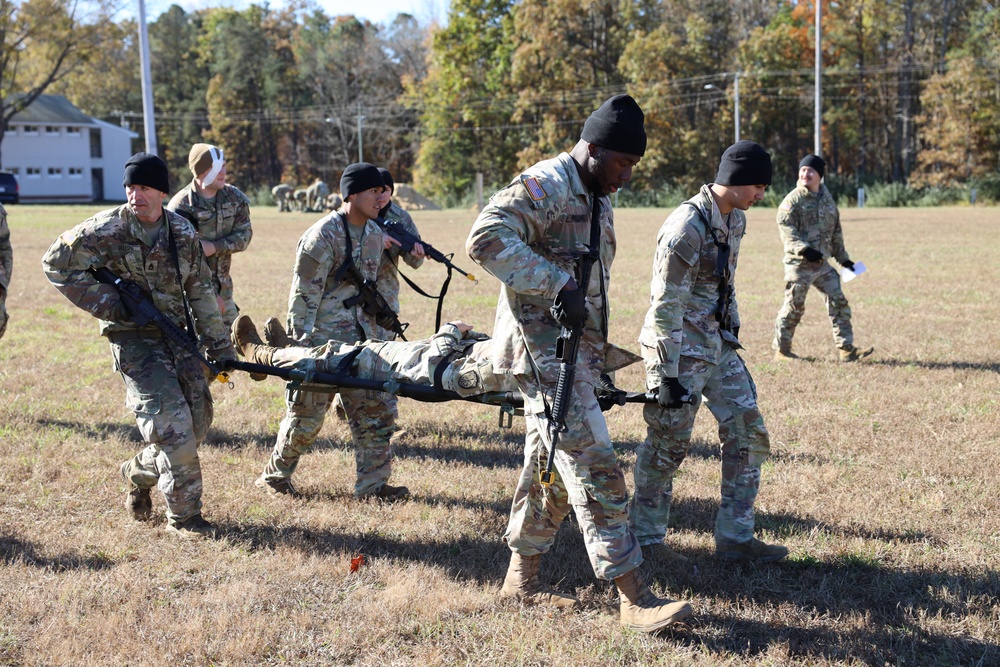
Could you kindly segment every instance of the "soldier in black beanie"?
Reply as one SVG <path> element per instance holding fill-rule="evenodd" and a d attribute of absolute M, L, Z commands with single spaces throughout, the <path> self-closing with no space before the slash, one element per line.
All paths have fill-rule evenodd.
<path fill-rule="evenodd" d="M 762 198 L 773 174 L 770 156 L 759 144 L 742 140 L 729 147 L 722 156 L 714 183 L 703 185 L 699 194 L 682 204 L 667 218 L 659 232 L 653 266 L 651 304 L 639 339 L 646 369 L 647 388 L 658 393 L 658 404 L 644 406 L 647 436 L 639 450 L 634 470 L 635 490 L 629 509 L 630 522 L 647 558 L 661 563 L 687 560 L 664 544 L 672 495 L 673 477 L 688 452 L 695 417 L 704 396 L 719 424 L 722 449 L 721 502 L 713 530 L 717 556 L 723 560 L 744 560 L 762 563 L 783 559 L 789 551 L 783 546 L 766 544 L 754 536 L 754 503 L 759 489 L 761 466 L 769 454 L 769 436 L 758 408 L 754 384 L 737 351 L 742 348 L 738 338 L 741 324 L 733 281 L 746 224 L 745 211 Z"/>

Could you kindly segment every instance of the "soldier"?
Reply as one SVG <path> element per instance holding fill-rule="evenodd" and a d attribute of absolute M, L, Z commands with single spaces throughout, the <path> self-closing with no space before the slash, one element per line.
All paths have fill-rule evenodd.
<path fill-rule="evenodd" d="M 524 398 L 526 426 L 524 461 L 504 538 L 512 553 L 501 596 L 561 607 L 578 606 L 577 598 L 546 588 L 539 580 L 540 559 L 551 547 L 562 520 L 572 508 L 580 524 L 592 566 L 598 579 L 613 580 L 619 590 L 622 626 L 650 633 L 691 614 L 690 604 L 656 598 L 637 572 L 643 556 L 626 518 L 628 492 L 595 392 L 607 347 L 608 285 L 616 244 L 609 196 L 627 182 L 645 150 L 644 115 L 629 95 L 615 95 L 586 119 L 579 143 L 569 152 L 532 166 L 495 195 L 476 221 L 466 244 L 471 258 L 502 282 L 494 332 L 493 371 L 513 375 Z M 560 370 L 555 354 L 560 327 L 583 325 L 565 432 L 561 434 L 555 454 L 556 480 L 548 489 L 540 484 L 540 461 L 552 445 L 546 416 Z M 579 256 L 593 246 L 599 255 L 585 294 L 576 281 Z"/>
<path fill-rule="evenodd" d="M 672 495 L 672 480 L 688 451 L 695 418 L 703 395 L 719 424 L 722 453 L 721 502 L 714 529 L 717 557 L 771 562 L 786 557 L 786 547 L 766 544 L 754 537 L 754 503 L 759 489 L 760 467 L 769 455 L 769 437 L 757 405 L 755 386 L 738 352 L 740 320 L 732 282 L 747 221 L 743 212 L 762 199 L 773 174 L 770 157 L 757 143 L 741 140 L 724 151 L 714 183 L 705 184 L 698 194 L 674 210 L 659 230 L 653 266 L 650 304 L 639 340 L 647 371 L 647 387 L 658 392 L 658 403 L 644 406 L 647 437 L 638 450 L 634 473 L 636 490 L 629 509 L 630 521 L 645 554 L 655 560 L 682 559 L 664 544 Z"/>
<path fill-rule="evenodd" d="M 329 187 L 325 182 L 317 178 L 315 182 L 307 188 L 307 205 L 310 211 L 319 212 L 325 210 L 326 199 L 330 193 Z"/>
<path fill-rule="evenodd" d="M 775 320 L 773 346 L 777 362 L 798 359 L 792 351 L 792 341 L 795 330 L 801 319 L 810 285 L 814 286 L 823 294 L 833 329 L 833 337 L 841 361 L 852 362 L 872 354 L 874 347 L 859 348 L 854 345 L 850 309 L 842 288 L 839 274 L 826 260 L 831 257 L 849 271 L 855 268 L 844 246 L 838 208 L 823 182 L 826 163 L 818 155 L 808 155 L 800 161 L 797 187 L 786 196 L 779 207 L 777 221 L 784 247 L 785 285 L 784 302 Z"/>
<path fill-rule="evenodd" d="M 4 335 L 9 319 L 5 303 L 12 273 L 13 259 L 6 209 L 0 203 L 0 339 Z"/>
<path fill-rule="evenodd" d="M 274 186 L 271 190 L 272 195 L 276 203 L 278 212 L 290 212 L 291 210 L 292 187 L 282 182 L 281 184 Z"/>
<path fill-rule="evenodd" d="M 389 340 L 394 336 L 376 323 L 374 316 L 364 312 L 362 304 L 345 305 L 359 290 L 347 277 L 348 262 L 352 262 L 367 280 L 376 281 L 383 250 L 396 241 L 385 234 L 373 220 L 378 215 L 378 205 L 384 185 L 378 169 L 366 162 L 347 166 L 341 180 L 341 191 L 345 201 L 343 208 L 320 219 L 300 239 L 294 268 L 287 320 L 289 334 L 299 343 L 308 346 L 320 345 L 331 339 L 349 343 L 367 339 Z M 372 496 L 386 500 L 396 500 L 409 496 L 407 487 L 387 484 L 391 471 L 391 451 L 389 439 L 394 431 L 395 397 L 380 392 L 370 398 L 365 391 L 345 389 L 339 391 L 346 409 L 356 455 L 357 475 L 354 491 L 356 498 Z M 321 429 L 332 398 L 329 393 L 295 392 L 287 401 L 287 409 L 270 459 L 256 484 L 273 494 L 297 495 L 290 479 L 302 454 L 308 451 Z"/>
<path fill-rule="evenodd" d="M 293 197 L 295 209 L 300 212 L 306 212 L 309 210 L 308 205 L 308 194 L 307 189 L 296 189 L 293 193 Z"/>
<path fill-rule="evenodd" d="M 152 511 L 151 488 L 157 485 L 166 500 L 167 531 L 186 538 L 214 536 L 214 528 L 201 516 L 202 476 L 197 449 L 212 423 L 213 405 L 202 363 L 195 355 L 169 344 L 154 325 L 138 326 L 133 320 L 115 288 L 97 281 L 87 269 L 106 267 L 121 277 L 135 282 L 148 292 L 155 305 L 178 326 L 184 329 L 188 306 L 197 325 L 197 333 L 212 359 L 222 362 L 236 358 L 220 314 L 212 279 L 197 232 L 187 220 L 162 208 L 162 201 L 170 190 L 166 164 L 154 155 L 139 152 L 126 162 L 123 182 L 129 203 L 100 213 L 61 235 L 47 250 L 42 262 L 47 278 L 73 303 L 101 320 L 101 333 L 108 338 L 116 368 L 120 371 L 126 388 L 126 406 L 134 412 L 137 425 L 147 447 L 120 467 L 127 486 L 125 506 L 135 520 L 149 520 Z"/>
<path fill-rule="evenodd" d="M 419 232 L 411 217 L 407 212 L 391 200 L 394 192 L 394 183 L 390 172 L 383 168 L 378 168 L 385 185 L 380 203 L 379 218 L 388 221 L 392 221 L 400 223 L 406 231 L 419 238 Z M 401 255 L 399 245 L 392 245 L 385 250 L 382 264 L 379 271 L 379 285 L 385 285 L 385 297 L 394 311 L 399 312 L 398 292 L 399 294 L 398 261 Z M 421 245 L 420 252 L 413 254 L 407 253 L 402 255 L 404 262 L 413 269 L 419 268 L 424 260 L 424 252 Z"/>
<path fill-rule="evenodd" d="M 233 298 L 233 283 L 230 274 L 233 253 L 245 251 L 251 241 L 252 231 L 249 213 L 249 200 L 240 190 L 226 183 L 226 163 L 222 150 L 215 146 L 200 143 L 194 145 L 189 154 L 189 166 L 194 176 L 192 181 L 173 196 L 166 208 L 188 219 L 198 232 L 208 265 L 212 272 L 212 282 L 220 301 L 223 318 L 228 329 L 240 311 Z"/>
<path fill-rule="evenodd" d="M 327 210 L 334 211 L 339 209 L 342 205 L 343 201 L 339 194 L 332 193 L 327 196 L 325 204 Z"/>

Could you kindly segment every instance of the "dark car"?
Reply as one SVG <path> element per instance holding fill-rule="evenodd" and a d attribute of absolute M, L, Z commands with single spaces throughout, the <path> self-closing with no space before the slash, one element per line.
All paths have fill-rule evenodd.
<path fill-rule="evenodd" d="M 0 203 L 6 204 L 10 203 L 15 204 L 19 203 L 19 187 L 16 178 L 13 173 L 0 171 Z"/>

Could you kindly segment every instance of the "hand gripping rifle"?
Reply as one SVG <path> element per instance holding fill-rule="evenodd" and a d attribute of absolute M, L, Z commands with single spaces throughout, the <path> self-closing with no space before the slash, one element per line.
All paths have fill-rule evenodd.
<path fill-rule="evenodd" d="M 189 332 L 179 327 L 158 309 L 148 294 L 135 282 L 121 278 L 105 267 L 87 269 L 100 283 L 115 287 L 133 322 L 140 327 L 153 323 L 167 340 L 199 358 L 208 368 L 220 383 L 230 383 L 230 375 L 201 353 L 199 342 L 193 337 L 193 332 Z"/>
<path fill-rule="evenodd" d="M 426 256 L 433 260 L 443 264 L 447 267 L 456 271 L 472 282 L 478 284 L 478 280 L 471 274 L 464 271 L 452 263 L 453 253 L 446 255 L 407 230 L 404 225 L 399 222 L 379 218 L 374 221 L 390 236 L 400 243 L 401 252 L 407 253 L 411 251 L 416 242 L 423 246 Z"/>
<path fill-rule="evenodd" d="M 541 485 L 548 486 L 554 482 L 554 460 L 559 434 L 567 431 L 566 419 L 575 379 L 576 363 L 580 342 L 586 322 L 585 316 L 583 321 L 571 328 L 562 327 L 556 346 L 556 357 L 560 363 L 559 373 L 552 405 L 548 416 L 549 450 L 545 468 L 540 477 Z M 598 260 L 600 245 L 599 198 L 595 192 L 593 198 L 589 252 L 579 257 L 577 284 L 586 299 L 593 265 Z"/>

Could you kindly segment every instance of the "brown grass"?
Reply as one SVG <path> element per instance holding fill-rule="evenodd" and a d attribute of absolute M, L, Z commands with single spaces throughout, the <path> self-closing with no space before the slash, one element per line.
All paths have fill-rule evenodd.
<path fill-rule="evenodd" d="M 155 497 L 158 518 L 149 525 L 127 520 L 117 465 L 141 445 L 96 321 L 64 300 L 45 280 L 37 262 L 52 238 L 95 211 L 84 207 L 10 206 L 15 261 L 10 328 L 0 344 L 0 509 L 0 665 L 482 665 L 994 665 L 999 663 L 1000 419 L 998 407 L 1000 243 L 997 209 L 844 210 L 847 246 L 871 271 L 847 287 L 859 343 L 878 347 L 870 364 L 837 364 L 823 304 L 812 294 L 794 348 L 809 359 L 789 366 L 771 363 L 770 335 L 783 284 L 774 210 L 753 210 L 737 282 L 747 354 L 774 444 L 758 504 L 760 537 L 785 543 L 793 553 L 786 562 L 766 567 L 724 565 L 713 558 L 710 528 L 718 502 L 719 464 L 714 423 L 706 410 L 699 420 L 692 452 L 678 477 L 670 541 L 691 563 L 650 574 L 658 591 L 693 600 L 693 622 L 659 638 L 621 631 L 612 587 L 593 578 L 576 527 L 568 522 L 543 567 L 544 578 L 583 598 L 582 613 L 556 614 L 503 602 L 496 595 L 509 555 L 501 540 L 520 458 L 521 424 L 500 432 L 495 411 L 478 405 L 402 403 L 393 481 L 409 486 L 415 498 L 395 506 L 351 499 L 354 466 L 345 426 L 331 418 L 314 452 L 305 458 L 296 477 L 307 498 L 295 502 L 267 497 L 252 486 L 271 446 L 283 409 L 281 384 L 238 379 L 235 389 L 216 388 L 216 422 L 201 455 L 205 474 L 205 514 L 222 529 L 217 542 L 179 543 L 163 532 L 162 498 Z M 254 243 L 234 262 L 238 303 L 257 320 L 284 313 L 295 242 L 315 216 L 254 209 Z M 665 210 L 625 210 L 618 213 L 620 250 L 613 281 L 613 339 L 633 348 L 646 306 L 653 240 Z M 444 313 L 490 330 L 498 284 L 485 275 L 478 287 L 456 276 Z M 424 236 L 444 251 L 456 251 L 460 267 L 480 273 L 461 252 L 472 212 L 415 212 Z M 645 431 L 636 405 L 607 413 L 628 474 Z M 404 288 L 402 302 L 413 336 L 428 335 L 433 325 L 433 305 Z M 434 265 L 413 274 L 421 285 L 436 286 L 444 274 Z M 639 389 L 639 369 L 630 369 L 618 378 L 626 388 Z M 351 575 L 350 558 L 366 554 L 366 565 Z"/>

